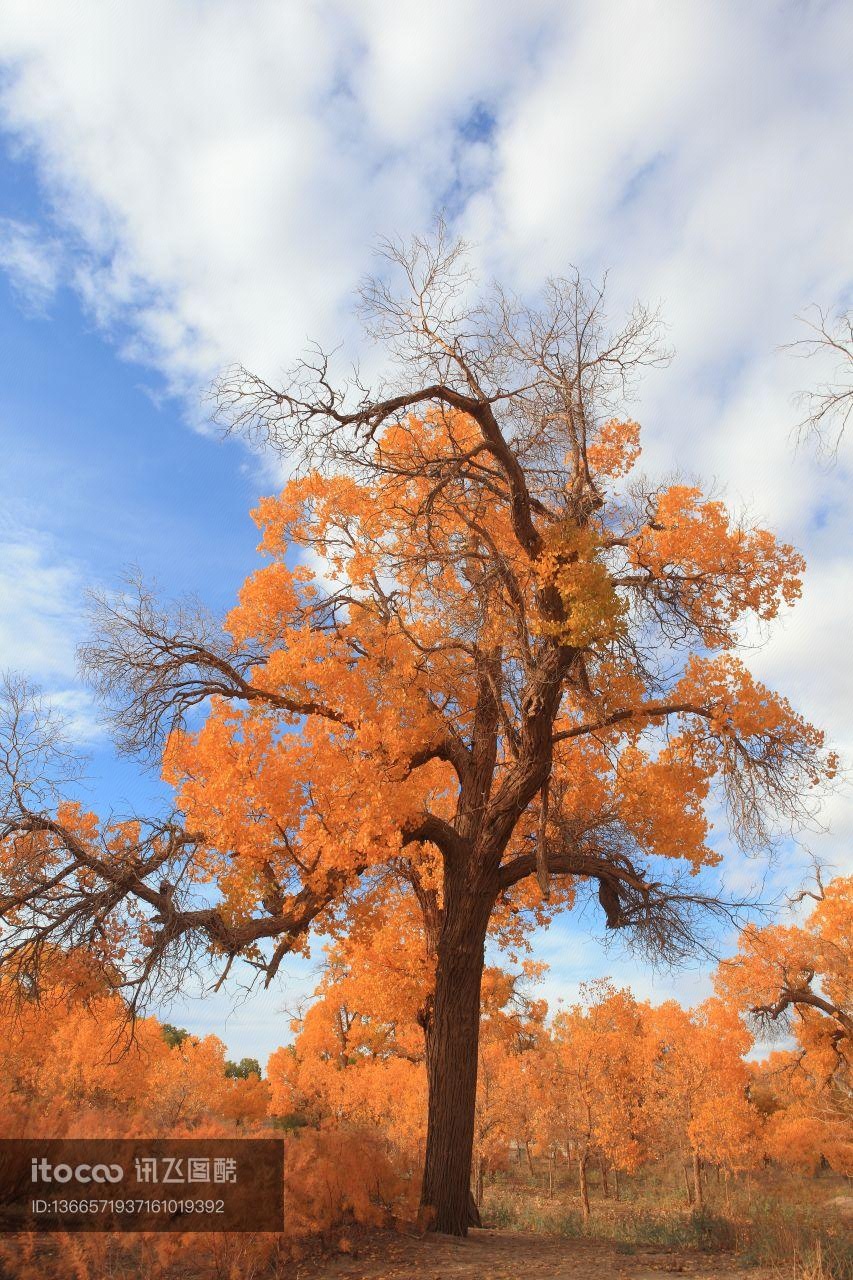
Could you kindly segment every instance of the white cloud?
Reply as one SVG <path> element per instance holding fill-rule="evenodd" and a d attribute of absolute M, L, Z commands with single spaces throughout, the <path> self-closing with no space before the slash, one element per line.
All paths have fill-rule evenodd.
<path fill-rule="evenodd" d="M 0 528 L 0 670 L 18 670 L 43 688 L 64 719 L 69 736 L 78 744 L 94 742 L 102 733 L 92 701 L 76 680 L 75 650 L 83 631 L 83 577 L 77 565 L 61 558 L 51 545 L 32 530 Z"/>
<path fill-rule="evenodd" d="M 14 219 L 0 217 L 0 269 L 6 273 L 14 289 L 28 306 L 37 311 L 42 310 L 54 295 L 60 280 L 60 251 L 56 240 L 44 240 L 37 228 Z"/>
<path fill-rule="evenodd" d="M 222 361 L 238 358 L 271 372 L 312 334 L 333 341 L 346 326 L 345 308 L 377 234 L 419 228 L 445 202 L 477 240 L 481 259 L 527 287 L 573 260 L 614 265 L 618 291 L 663 297 L 683 361 L 674 388 L 725 359 L 763 352 L 785 335 L 794 309 L 841 286 L 849 240 L 850 178 L 838 161 L 851 94 L 844 74 L 851 22 L 842 5 L 803 9 L 796 25 L 768 6 L 676 7 L 658 2 L 562 5 L 540 0 L 519 9 L 467 0 L 421 8 L 374 0 L 361 6 L 193 5 L 178 9 L 162 0 L 120 11 L 92 0 L 75 7 L 10 0 L 0 19 L 0 47 L 11 67 L 2 100 L 6 128 L 36 160 L 60 221 L 78 249 L 77 282 L 101 320 L 127 325 L 131 353 L 147 352 L 179 381 L 202 382 Z"/>
<path fill-rule="evenodd" d="M 386 5 L 306 7 L 261 3 L 248 8 L 219 3 L 177 9 L 164 1 L 118 10 L 90 1 L 72 11 L 59 4 L 35 8 L 12 0 L 0 18 L 0 46 L 12 68 L 2 100 L 7 127 L 36 160 L 55 202 L 57 216 L 78 248 L 78 283 L 103 322 L 131 322 L 131 351 L 150 353 L 179 384 L 205 378 L 224 361 L 238 358 L 271 370 L 314 334 L 332 340 L 344 323 L 340 312 L 368 258 L 374 234 L 422 225 L 466 163 L 453 128 L 477 102 L 510 80 L 525 21 L 498 14 L 484 3 L 445 3 L 417 16 Z M 475 35 L 480 56 L 469 57 Z"/>
<path fill-rule="evenodd" d="M 27 654 L 29 673 L 40 679 L 68 678 L 74 672 L 74 619 L 79 609 L 78 580 L 74 569 L 65 564 L 54 562 L 36 535 L 26 531 L 17 531 L 0 542 L 0 595 L 4 603 L 0 617 L 0 667 L 12 666 L 16 656 Z"/>

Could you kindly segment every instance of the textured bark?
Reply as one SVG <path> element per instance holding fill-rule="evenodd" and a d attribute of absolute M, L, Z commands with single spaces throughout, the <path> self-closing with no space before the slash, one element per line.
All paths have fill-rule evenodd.
<path fill-rule="evenodd" d="M 475 1206 L 478 1212 L 483 1203 L 484 1191 L 485 1161 L 480 1159 L 477 1164 L 475 1183 L 476 1187 L 475 1197 Z M 478 1223 L 470 1225 L 480 1225 Z"/>
<path fill-rule="evenodd" d="M 587 1157 L 584 1155 L 578 1158 L 579 1191 L 580 1193 L 582 1217 L 584 1221 L 588 1221 L 590 1214 L 590 1207 L 588 1190 L 587 1169 Z"/>
<path fill-rule="evenodd" d="M 473 1216 L 471 1178 L 477 1078 L 480 999 L 488 909 L 478 911 L 476 899 L 454 909 L 450 903 L 438 949 L 435 990 L 428 1037 L 427 1065 L 429 1082 L 427 1144 L 422 1195 L 424 1216 L 433 1230 L 464 1236 Z"/>
<path fill-rule="evenodd" d="M 701 1161 L 698 1153 L 694 1150 L 692 1159 L 693 1179 L 693 1196 L 695 1207 L 700 1210 L 703 1206 L 703 1195 Z"/>

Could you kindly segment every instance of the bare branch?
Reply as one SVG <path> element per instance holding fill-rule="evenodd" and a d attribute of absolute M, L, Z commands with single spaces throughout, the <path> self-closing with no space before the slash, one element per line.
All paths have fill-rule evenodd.
<path fill-rule="evenodd" d="M 832 372 L 820 383 L 799 393 L 796 399 L 804 414 L 797 427 L 798 441 L 811 440 L 820 454 L 831 463 L 837 458 L 838 449 L 853 413 L 853 312 L 840 313 L 834 316 L 815 304 L 808 313 L 798 318 L 809 334 L 785 346 L 797 356 L 808 359 L 817 357 L 832 364 Z"/>
<path fill-rule="evenodd" d="M 189 715 L 212 696 L 261 705 L 295 716 L 315 715 L 338 723 L 346 723 L 340 711 L 313 697 L 287 696 L 256 683 L 251 676 L 262 673 L 268 655 L 260 649 L 237 647 L 199 603 L 190 601 L 169 611 L 157 602 L 155 594 L 137 577 L 132 577 L 122 595 L 93 594 L 91 598 L 92 638 L 78 651 L 81 668 L 107 710 L 119 749 L 156 757 L 171 732 L 184 726 Z"/>

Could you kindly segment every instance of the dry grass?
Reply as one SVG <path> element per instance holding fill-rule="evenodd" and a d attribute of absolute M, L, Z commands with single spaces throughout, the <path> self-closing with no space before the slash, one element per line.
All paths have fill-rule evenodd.
<path fill-rule="evenodd" d="M 635 1247 L 656 1246 L 665 1249 L 735 1254 L 744 1265 L 761 1265 L 798 1280 L 853 1280 L 853 1221 L 843 1216 L 843 1198 L 849 1184 L 834 1175 L 804 1178 L 770 1173 L 707 1189 L 706 1204 L 700 1211 L 690 1209 L 680 1195 L 654 1175 L 630 1180 L 619 1199 L 594 1195 L 590 1219 L 584 1223 L 575 1191 L 568 1176 L 560 1179 L 551 1198 L 542 1191 L 539 1170 L 532 1179 L 516 1171 L 498 1178 L 485 1197 L 484 1221 L 513 1230 L 610 1241 L 627 1254 Z"/>

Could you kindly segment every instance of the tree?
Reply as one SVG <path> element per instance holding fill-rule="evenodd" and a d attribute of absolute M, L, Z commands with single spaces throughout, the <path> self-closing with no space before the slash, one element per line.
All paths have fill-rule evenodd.
<path fill-rule="evenodd" d="M 545 1033 L 544 1022 L 547 1011 L 546 1001 L 533 999 L 526 990 L 528 984 L 541 976 L 543 966 L 528 962 L 518 971 L 512 972 L 489 966 L 483 973 L 474 1135 L 474 1195 L 478 1218 L 483 1196 L 486 1172 L 505 1156 L 511 1138 L 529 1115 L 535 1089 L 531 1072 L 525 1072 L 523 1062 L 538 1056 Z"/>
<path fill-rule="evenodd" d="M 715 982 L 722 997 L 746 1015 L 761 1032 L 793 1031 L 797 1049 L 772 1055 L 762 1069 L 759 1085 L 769 1092 L 775 1106 L 769 1127 L 771 1152 L 783 1161 L 808 1167 L 823 1157 L 837 1170 L 849 1173 L 853 1167 L 853 1143 L 850 1138 L 853 1121 L 853 877 L 837 877 L 825 885 L 818 871 L 816 888 L 798 895 L 798 902 L 811 898 L 815 906 L 800 925 L 747 926 L 740 935 L 737 955 L 720 964 Z"/>
<path fill-rule="evenodd" d="M 224 1072 L 226 1078 L 248 1080 L 253 1075 L 260 1079 L 261 1075 L 261 1068 L 256 1058 L 243 1057 L 238 1063 L 230 1060 L 225 1061 Z"/>
<path fill-rule="evenodd" d="M 8 1120 L 10 1111 L 16 1113 L 22 1133 L 31 1136 L 47 1132 L 85 1136 L 145 1130 L 173 1132 L 177 1126 L 190 1129 L 204 1122 L 228 1120 L 238 1124 L 261 1121 L 267 1114 L 270 1089 L 256 1076 L 228 1079 L 223 1044 L 215 1037 L 175 1036 L 175 1028 L 151 1018 L 137 1020 L 129 1037 L 125 1006 L 108 979 L 87 954 L 54 952 L 43 969 L 41 989 L 22 1001 L 0 1000 L 0 1107 Z"/>
<path fill-rule="evenodd" d="M 738 955 L 719 964 L 716 982 L 722 996 L 753 1017 L 766 1030 L 776 1024 L 787 1028 L 794 1014 L 796 1031 L 804 1037 L 806 1051 L 816 1051 L 822 1044 L 849 1064 L 853 1055 L 853 877 L 837 877 L 824 886 L 819 872 L 816 890 L 799 895 L 800 900 L 811 897 L 816 904 L 802 925 L 757 927 L 748 924 L 739 937 Z"/>
<path fill-rule="evenodd" d="M 767 1154 L 780 1163 L 813 1174 L 823 1165 L 849 1177 L 853 1175 L 853 1092 L 849 1072 L 835 1066 L 827 1076 L 825 1057 L 795 1050 L 773 1052 L 766 1061 L 756 1065 L 750 1096 L 766 1115 L 764 1143 Z"/>
<path fill-rule="evenodd" d="M 605 979 L 582 989 L 583 1002 L 556 1014 L 549 1046 L 548 1084 L 543 1092 L 542 1115 L 549 1141 L 561 1147 L 576 1164 L 582 1217 L 589 1219 L 588 1164 L 594 1152 L 625 1170 L 634 1170 L 644 1154 L 643 1086 L 641 1080 L 644 1006 L 638 1005 L 628 990 L 617 990 Z"/>
<path fill-rule="evenodd" d="M 406 936 L 413 923 L 410 903 L 402 898 L 381 924 L 375 917 L 371 930 L 355 931 L 327 949 L 326 966 L 313 1000 L 303 1015 L 293 1020 L 292 1028 L 297 1034 L 293 1044 L 274 1051 L 266 1069 L 272 1088 L 273 1109 L 282 1115 L 297 1115 L 316 1126 L 329 1124 L 379 1137 L 398 1166 L 415 1178 L 422 1160 L 425 1123 L 425 1076 L 423 1031 L 416 1019 L 421 994 L 411 980 L 417 966 L 411 963 L 399 982 L 395 981 L 395 968 L 408 951 L 417 953 L 419 939 Z"/>
<path fill-rule="evenodd" d="M 823 382 L 798 394 L 797 401 L 804 411 L 798 427 L 800 438 L 810 438 L 828 459 L 834 460 L 853 411 L 853 311 L 832 315 L 819 306 L 813 306 L 810 313 L 799 318 L 810 334 L 788 345 L 798 356 L 833 362 L 833 369 Z"/>
<path fill-rule="evenodd" d="M 655 1125 L 665 1148 L 668 1143 L 692 1164 L 692 1187 L 688 1194 L 697 1208 L 703 1204 L 702 1162 L 706 1161 L 728 1169 L 746 1168 L 757 1159 L 758 1118 L 748 1102 L 749 1070 L 742 1057 L 751 1045 L 751 1037 L 739 1019 L 737 1010 L 714 998 L 689 1011 L 672 1000 L 648 1011 L 648 1032 L 650 1048 L 649 1107 L 655 1111 Z"/>
<path fill-rule="evenodd" d="M 162 1035 L 166 1042 L 171 1048 L 181 1044 L 189 1037 L 190 1033 L 184 1028 L 178 1028 L 168 1023 L 163 1023 L 161 1029 Z"/>
<path fill-rule="evenodd" d="M 296 476 L 256 511 L 267 564 L 248 579 L 223 629 L 194 605 L 166 611 L 144 587 L 102 601 L 83 663 L 112 712 L 121 745 L 161 755 L 179 810 L 166 822 L 100 822 L 69 805 L 56 810 L 46 786 L 22 784 L 21 715 L 11 712 L 2 838 L 8 965 L 32 967 L 46 939 L 96 946 L 114 957 L 137 1004 L 154 982 L 176 984 L 200 947 L 228 967 L 238 954 L 271 980 L 288 950 L 306 945 L 307 931 L 358 925 L 385 891 L 402 886 L 420 909 L 430 985 L 418 1015 L 425 1034 L 429 1095 L 423 1199 L 436 1229 L 464 1234 L 469 1203 L 484 946 L 489 930 L 512 938 L 593 892 L 608 924 L 673 957 L 695 946 L 697 911 L 723 909 L 718 892 L 704 891 L 691 875 L 719 860 L 707 842 L 705 800 L 712 786 L 726 793 L 735 837 L 761 846 L 779 821 L 796 821 L 831 764 L 819 733 L 752 677 L 734 653 L 747 620 L 770 621 L 800 593 L 801 556 L 690 485 L 629 478 L 639 453 L 639 427 L 619 414 L 636 373 L 661 360 L 657 317 L 638 306 L 619 330 L 608 326 L 602 291 L 573 276 L 548 282 L 536 309 L 497 289 L 474 293 L 461 246 L 437 239 L 387 249 L 392 280 L 368 283 L 362 296 L 368 330 L 390 355 L 396 382 L 371 392 L 356 379 L 338 383 L 326 354 L 301 363 L 280 389 L 239 368 L 217 386 L 219 418 L 278 449 Z"/>

